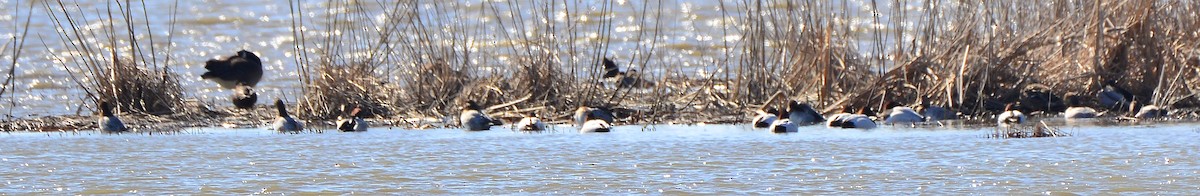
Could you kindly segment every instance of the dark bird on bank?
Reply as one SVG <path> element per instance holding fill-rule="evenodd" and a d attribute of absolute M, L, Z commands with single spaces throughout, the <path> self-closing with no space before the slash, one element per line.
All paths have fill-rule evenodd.
<path fill-rule="evenodd" d="M 338 120 L 336 122 L 339 131 L 346 132 L 358 132 L 367 131 L 368 125 L 366 121 L 362 117 L 362 110 L 360 106 L 356 106 L 351 109 L 347 109 L 348 107 L 343 106 L 343 114 L 338 116 Z"/>
<path fill-rule="evenodd" d="M 102 101 L 99 105 L 99 109 L 101 110 L 101 115 L 98 121 L 98 126 L 100 131 L 107 132 L 122 132 L 128 130 L 121 120 L 115 115 L 113 111 L 113 107 L 110 103 L 106 101 Z"/>
<path fill-rule="evenodd" d="M 607 58 L 602 59 L 605 72 L 602 78 L 606 81 L 620 88 L 647 88 L 655 86 L 653 82 L 642 79 L 640 73 L 635 69 L 630 69 L 627 71 L 622 72 L 615 62 Z"/>
<path fill-rule="evenodd" d="M 1115 81 L 1107 81 L 1104 86 L 1097 94 L 1098 99 L 1102 107 L 1109 110 L 1120 110 L 1122 111 L 1130 107 L 1130 102 L 1133 98 L 1133 94 L 1118 86 Z"/>
<path fill-rule="evenodd" d="M 253 87 L 242 84 L 238 84 L 234 90 L 234 95 L 231 96 L 231 101 L 237 109 L 251 109 L 257 101 L 257 93 L 253 91 Z"/>
<path fill-rule="evenodd" d="M 1067 107 L 1062 98 L 1053 94 L 1048 86 L 1037 84 L 1033 84 L 1025 87 L 1019 100 L 1020 104 L 1019 105 L 1020 110 L 1030 112 L 1058 113 L 1065 111 Z"/>
<path fill-rule="evenodd" d="M 217 59 L 212 59 L 206 62 L 205 69 L 208 71 L 201 75 L 202 79 L 209 79 L 218 83 L 222 88 L 231 89 L 240 84 L 243 85 L 253 87 L 261 80 L 263 73 L 263 69 L 261 61 L 254 53 L 248 51 L 242 50 L 233 56 L 230 56 L 223 60 Z"/>
<path fill-rule="evenodd" d="M 286 107 L 283 101 L 279 99 L 275 99 L 275 105 L 277 109 L 278 115 L 272 127 L 274 130 L 281 132 L 300 132 L 303 128 L 303 124 L 296 120 L 291 117 L 287 112 Z"/>

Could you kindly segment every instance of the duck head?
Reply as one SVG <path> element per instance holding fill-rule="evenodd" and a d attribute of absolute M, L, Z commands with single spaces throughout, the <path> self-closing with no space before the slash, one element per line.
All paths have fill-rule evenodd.
<path fill-rule="evenodd" d="M 276 99 L 274 104 L 277 109 L 278 115 L 280 117 L 287 117 L 289 116 L 286 109 L 286 105 L 284 103 L 281 99 Z"/>
<path fill-rule="evenodd" d="M 779 113 L 778 110 L 772 107 L 768 107 L 764 109 L 764 113 L 769 114 L 777 115 Z"/>
<path fill-rule="evenodd" d="M 609 78 L 618 76 L 621 73 L 618 66 L 613 61 L 606 57 L 603 60 L 604 73 L 603 78 Z"/>
<path fill-rule="evenodd" d="M 465 105 L 462 106 L 462 110 L 466 111 L 469 110 L 473 110 L 478 111 L 482 110 L 482 107 L 478 105 L 475 101 L 471 100 L 472 101 L 467 101 Z"/>
<path fill-rule="evenodd" d="M 349 117 L 356 117 L 360 118 L 362 117 L 361 112 L 362 114 L 362 110 L 360 105 L 355 105 L 351 108 L 347 107 L 349 106 L 344 106 L 345 110 L 344 108 L 345 114 Z"/>
<path fill-rule="evenodd" d="M 244 84 L 240 84 L 235 87 L 234 94 L 231 98 L 232 103 L 234 104 L 235 108 L 242 109 L 248 109 L 252 108 L 257 101 L 257 94 L 253 91 L 253 87 Z"/>
<path fill-rule="evenodd" d="M 110 117 L 114 116 L 113 109 L 113 107 L 109 102 L 105 101 L 101 101 L 99 105 L 99 107 L 101 111 L 101 115 Z"/>
<path fill-rule="evenodd" d="M 237 56 L 254 62 L 261 62 L 260 58 L 255 54 L 252 52 L 250 52 L 245 50 L 241 50 L 237 52 Z"/>
<path fill-rule="evenodd" d="M 1067 106 L 1070 107 L 1079 107 L 1083 106 L 1082 103 L 1081 97 L 1076 93 L 1069 93 L 1064 96 L 1064 98 Z"/>

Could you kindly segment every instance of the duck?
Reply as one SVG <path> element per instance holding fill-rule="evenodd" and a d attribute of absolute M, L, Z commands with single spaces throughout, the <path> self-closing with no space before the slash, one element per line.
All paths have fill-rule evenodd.
<path fill-rule="evenodd" d="M 793 100 L 789 101 L 788 114 L 788 118 L 790 122 L 799 125 L 810 125 L 822 123 L 827 120 L 819 113 L 808 104 Z"/>
<path fill-rule="evenodd" d="M 646 88 L 653 87 L 655 83 L 640 78 L 641 74 L 635 69 L 630 69 L 627 71 L 622 72 L 614 61 L 606 57 L 602 61 L 605 72 L 602 78 L 614 84 L 619 88 Z"/>
<path fill-rule="evenodd" d="M 529 114 L 524 117 L 520 120 L 515 125 L 518 130 L 525 131 L 542 131 L 546 129 L 546 124 L 535 114 Z"/>
<path fill-rule="evenodd" d="M 787 118 L 782 118 L 784 119 L 779 119 L 774 121 L 768 128 L 772 133 L 787 133 L 798 132 L 798 125 Z"/>
<path fill-rule="evenodd" d="M 770 126 L 774 121 L 778 119 L 779 115 L 778 116 L 779 111 L 772 107 L 768 107 L 764 110 L 754 111 L 758 114 L 752 119 L 754 129 L 755 128 L 766 128 Z"/>
<path fill-rule="evenodd" d="M 926 117 L 920 114 L 916 111 L 910 107 L 904 106 L 894 102 L 891 102 L 886 105 L 893 106 L 884 118 L 885 123 L 889 124 L 906 123 L 918 123 L 926 121 Z"/>
<path fill-rule="evenodd" d="M 1101 105 L 1106 109 L 1113 110 L 1111 109 L 1121 110 L 1125 109 L 1131 106 L 1130 102 L 1133 98 L 1132 94 L 1124 89 L 1118 86 L 1115 81 L 1107 81 L 1101 90 L 1097 93 L 1097 97 Z"/>
<path fill-rule="evenodd" d="M 861 108 L 855 113 L 848 113 L 849 110 L 847 108 L 843 108 L 843 113 L 835 114 L 827 123 L 827 127 L 844 128 L 873 129 L 878 126 L 876 124 L 867 114 L 867 108 Z"/>
<path fill-rule="evenodd" d="M 1001 126 L 1007 126 L 1021 124 L 1025 123 L 1027 116 L 1020 111 L 1015 109 L 1015 103 L 1010 103 L 1005 106 L 1004 111 L 997 116 L 997 124 Z"/>
<path fill-rule="evenodd" d="M 1136 113 L 1133 112 L 1133 107 L 1130 108 L 1130 113 L 1134 113 L 1133 117 L 1137 119 L 1153 119 L 1166 117 L 1168 115 L 1168 111 L 1155 105 L 1145 105 L 1140 107 Z M 1137 102 L 1133 101 L 1130 105 L 1136 106 Z"/>
<path fill-rule="evenodd" d="M 108 101 L 103 101 L 99 103 L 99 108 L 101 112 L 101 115 L 97 123 L 100 131 L 107 132 L 123 132 L 129 130 L 120 119 L 120 118 L 115 115 L 113 111 L 113 107 Z"/>
<path fill-rule="evenodd" d="M 923 100 L 919 106 L 918 105 L 917 111 L 925 117 L 927 121 L 935 121 L 956 119 L 958 117 L 955 113 L 950 111 L 950 110 L 940 106 L 930 104 L 929 100 Z"/>
<path fill-rule="evenodd" d="M 260 58 L 252 52 L 242 50 L 237 52 L 235 56 L 230 56 L 225 59 L 212 59 L 207 61 L 205 67 L 207 71 L 201 75 L 202 79 L 212 80 L 219 84 L 222 88 L 228 89 L 232 89 L 239 85 L 244 85 L 252 87 L 256 86 L 261 79 L 263 74 L 263 68 Z"/>
<path fill-rule="evenodd" d="M 242 84 L 237 84 L 234 90 L 234 94 L 231 98 L 231 101 L 236 109 L 252 109 L 257 101 L 257 93 L 254 92 L 253 87 L 248 85 Z"/>
<path fill-rule="evenodd" d="M 610 123 L 606 121 L 601 118 L 601 113 L 587 113 L 585 118 L 588 119 L 580 127 L 580 133 L 592 133 L 607 132 L 611 132 L 612 127 Z"/>
<path fill-rule="evenodd" d="M 347 111 L 343 105 L 343 114 L 338 116 L 338 120 L 336 122 L 339 131 L 346 132 L 360 132 L 367 131 L 369 125 L 362 117 L 362 111 L 361 106 L 356 106 L 351 109 Z"/>
<path fill-rule="evenodd" d="M 611 112 L 607 107 L 595 107 L 581 106 L 575 111 L 574 118 L 576 122 L 576 126 L 583 126 L 586 121 L 593 119 L 600 119 L 610 124 L 614 122 L 614 117 Z"/>
<path fill-rule="evenodd" d="M 282 100 L 276 99 L 274 103 L 278 113 L 278 115 L 272 127 L 275 130 L 281 132 L 298 132 L 303 130 L 304 125 L 300 122 L 291 117 L 287 112 L 286 106 Z"/>
<path fill-rule="evenodd" d="M 1068 107 L 1064 112 L 1064 118 L 1069 119 L 1081 119 L 1094 118 L 1098 116 L 1096 110 L 1089 107 L 1083 105 L 1078 95 L 1073 93 L 1068 93 L 1065 97 Z"/>
<path fill-rule="evenodd" d="M 478 105 L 475 101 L 467 101 L 467 103 L 463 106 L 462 111 L 460 114 L 460 125 L 467 130 L 472 131 L 478 131 L 489 130 L 492 125 L 501 124 L 497 119 L 494 119 L 485 114 L 482 107 Z"/>

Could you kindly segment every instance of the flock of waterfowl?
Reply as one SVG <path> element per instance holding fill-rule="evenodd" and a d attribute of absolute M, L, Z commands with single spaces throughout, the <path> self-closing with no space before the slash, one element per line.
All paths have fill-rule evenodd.
<path fill-rule="evenodd" d="M 926 101 L 912 107 L 888 100 L 881 108 L 885 110 L 877 114 L 869 107 L 851 108 L 843 107 L 841 112 L 825 117 L 809 104 L 793 100 L 781 109 L 766 106 L 758 111 L 751 121 L 754 128 L 765 128 L 773 132 L 797 132 L 800 126 L 823 124 L 829 127 L 842 128 L 870 129 L 877 127 L 877 122 L 888 124 L 913 124 L 955 119 L 960 115 L 946 108 L 933 105 Z M 261 60 L 254 53 L 243 50 L 224 59 L 214 59 L 207 61 L 205 67 L 207 71 L 200 78 L 213 81 L 223 88 L 234 90 L 230 100 L 237 109 L 251 109 L 258 100 L 254 88 L 262 78 L 263 73 Z M 1045 91 L 1026 91 L 1021 100 L 1008 104 L 1003 111 L 995 116 L 998 126 L 1008 126 L 1026 123 L 1027 112 L 1041 112 L 1047 114 L 1061 113 L 1067 120 L 1096 118 L 1102 115 L 1095 109 L 1083 105 L 1083 95 L 1068 92 L 1062 99 Z M 1098 102 L 1109 111 L 1128 110 L 1128 114 L 1119 118 L 1134 119 L 1144 119 L 1165 117 L 1168 111 L 1155 105 L 1138 105 L 1131 94 L 1117 87 L 1110 82 L 1096 94 Z M 582 106 L 575 111 L 573 125 L 579 128 L 580 132 L 608 132 L 612 130 L 613 114 L 608 108 Z M 462 107 L 458 122 L 463 129 L 474 131 L 489 130 L 493 126 L 503 125 L 503 121 L 488 116 L 487 110 L 473 101 L 467 101 Z M 604 72 L 602 79 L 619 88 L 642 88 L 653 86 L 652 82 L 642 79 L 636 70 L 621 71 L 613 61 L 605 57 L 603 61 Z M 339 131 L 367 131 L 369 123 L 363 119 L 362 108 L 343 106 L 335 125 Z M 282 132 L 292 132 L 304 130 L 304 124 L 290 116 L 283 101 L 276 98 L 274 105 L 278 113 L 274 122 L 269 128 Z M 101 100 L 98 104 L 101 113 L 98 124 L 100 131 L 119 132 L 129 130 L 113 112 L 113 106 L 108 100 Z M 524 131 L 544 131 L 548 125 L 537 116 L 530 113 L 514 124 L 513 128 Z"/>

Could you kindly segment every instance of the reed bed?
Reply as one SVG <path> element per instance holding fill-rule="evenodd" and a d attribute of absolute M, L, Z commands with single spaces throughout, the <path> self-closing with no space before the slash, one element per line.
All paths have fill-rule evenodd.
<path fill-rule="evenodd" d="M 712 20 L 727 39 L 710 39 L 677 46 L 661 29 L 672 28 L 680 17 L 663 14 L 679 2 L 636 2 L 613 1 L 559 2 L 531 1 L 434 2 L 406 1 L 376 2 L 333 0 L 314 13 L 300 1 L 289 1 L 294 45 L 291 58 L 303 87 L 298 104 L 298 117 L 317 120 L 335 118 L 343 105 L 360 105 L 381 119 L 449 124 L 467 100 L 489 106 L 493 115 L 511 119 L 532 113 L 562 123 L 577 106 L 611 107 L 623 124 L 684 123 L 741 123 L 755 110 L 768 106 L 781 107 L 788 99 L 809 102 L 826 114 L 843 107 L 882 109 L 886 101 L 912 105 L 924 102 L 946 107 L 976 120 L 999 112 L 1005 104 L 1017 102 L 1028 89 L 1041 89 L 1055 94 L 1078 93 L 1091 96 L 1108 82 L 1130 91 L 1139 102 L 1159 105 L 1185 112 L 1200 107 L 1196 85 L 1200 83 L 1199 3 L 1191 0 L 1019 1 L 971 2 L 930 0 L 908 1 L 864 1 L 858 8 L 846 2 L 763 0 L 720 1 L 717 7 L 722 15 Z M 184 111 L 177 77 L 166 69 L 170 57 L 154 51 L 154 39 L 136 39 L 135 33 L 151 29 L 134 26 L 133 6 L 111 1 L 108 18 L 79 9 L 61 1 L 42 1 L 51 18 L 64 30 L 59 36 L 71 51 L 54 57 L 73 74 L 92 100 L 122 99 L 119 108 L 158 115 L 206 111 Z M 601 60 L 610 57 L 626 72 L 654 84 L 636 88 L 620 88 L 605 82 Z M 686 50 L 712 50 L 712 56 L 699 58 L 672 56 Z M 112 47 L 118 39 L 129 39 L 130 47 Z M 431 123 L 409 122 L 417 128 Z"/>

